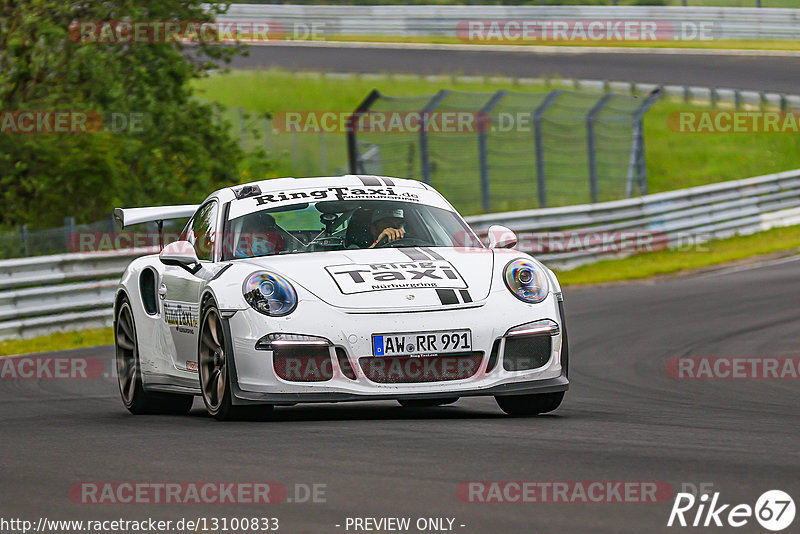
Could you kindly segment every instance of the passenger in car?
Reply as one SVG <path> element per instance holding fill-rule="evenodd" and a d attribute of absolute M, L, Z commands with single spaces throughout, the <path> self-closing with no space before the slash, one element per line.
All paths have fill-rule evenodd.
<path fill-rule="evenodd" d="M 273 216 L 267 213 L 260 212 L 249 215 L 244 219 L 234 254 L 236 258 L 247 258 L 277 254 L 285 249 L 285 240 L 278 227 Z"/>

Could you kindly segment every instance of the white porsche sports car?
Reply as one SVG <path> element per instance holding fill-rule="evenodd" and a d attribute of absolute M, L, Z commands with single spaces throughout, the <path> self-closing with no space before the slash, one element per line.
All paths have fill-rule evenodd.
<path fill-rule="evenodd" d="M 258 410 L 298 403 L 396 399 L 402 406 L 434 406 L 452 403 L 464 396 L 494 396 L 503 412 L 515 415 L 531 415 L 556 410 L 568 388 L 568 349 L 560 286 L 552 271 L 528 255 L 512 249 L 518 238 L 507 227 L 491 226 L 486 247 L 445 198 L 425 183 L 412 180 L 360 175 L 337 177 L 269 180 L 217 190 L 200 205 L 118 209 L 114 213 L 123 227 L 138 223 L 191 217 L 179 240 L 163 247 L 160 253 L 132 260 L 121 278 L 114 304 L 116 359 L 122 401 L 132 413 L 187 413 L 195 395 L 201 395 L 208 411 L 218 419 L 229 419 Z"/>

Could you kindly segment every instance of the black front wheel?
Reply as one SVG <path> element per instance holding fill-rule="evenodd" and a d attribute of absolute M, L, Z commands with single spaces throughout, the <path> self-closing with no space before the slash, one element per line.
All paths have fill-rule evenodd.
<path fill-rule="evenodd" d="M 559 407 L 564 397 L 564 392 L 524 395 L 502 396 L 496 396 L 495 399 L 500 408 L 507 414 L 517 416 L 530 416 L 553 411 Z"/>

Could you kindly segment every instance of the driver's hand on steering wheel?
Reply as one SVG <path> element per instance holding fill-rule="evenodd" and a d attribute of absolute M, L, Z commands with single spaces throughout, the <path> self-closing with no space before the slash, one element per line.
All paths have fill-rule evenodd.
<path fill-rule="evenodd" d="M 404 230 L 401 228 L 396 228 L 388 227 L 381 232 L 372 244 L 367 248 L 374 248 L 381 240 L 385 238 L 387 243 L 389 243 L 404 237 Z"/>

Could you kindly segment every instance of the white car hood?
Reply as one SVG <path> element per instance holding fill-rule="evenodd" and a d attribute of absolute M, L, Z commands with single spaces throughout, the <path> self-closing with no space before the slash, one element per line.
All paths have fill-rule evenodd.
<path fill-rule="evenodd" d="M 429 309 L 457 304 L 468 305 L 486 299 L 490 291 L 493 269 L 493 255 L 491 250 L 436 247 L 388 248 L 362 249 L 297 254 L 248 259 L 247 263 L 284 276 L 331 306 L 364 310 L 400 310 Z"/>

